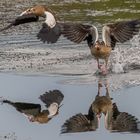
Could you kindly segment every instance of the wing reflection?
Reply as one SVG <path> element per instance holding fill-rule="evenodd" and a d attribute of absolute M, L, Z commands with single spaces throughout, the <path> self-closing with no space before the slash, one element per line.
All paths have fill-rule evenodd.
<path fill-rule="evenodd" d="M 41 110 L 41 105 L 39 104 L 30 103 L 18 102 L 13 102 L 9 100 L 4 100 L 1 102 L 11 105 L 16 108 L 16 110 L 24 114 L 28 117 L 29 121 L 33 122 L 46 123 L 50 120 L 55 116 L 58 114 L 59 110 L 59 108 L 62 106 L 60 105 L 64 97 L 64 95 L 58 90 L 53 90 L 48 92 L 47 92 L 39 97 L 42 102 L 45 103 L 46 108 L 45 110 Z"/>
<path fill-rule="evenodd" d="M 67 120 L 66 121 L 63 125 L 61 131 L 61 133 L 69 133 L 80 132 L 91 131 L 95 131 L 98 127 L 98 120 L 95 114 L 91 109 L 91 106 L 88 113 L 89 114 L 84 114 L 80 113 L 75 115 L 76 116 L 73 116 Z"/>
<path fill-rule="evenodd" d="M 140 123 L 136 117 L 126 112 L 121 112 L 119 111 L 117 106 L 115 102 L 114 104 L 112 101 L 113 100 L 110 96 L 109 91 L 109 85 L 108 80 L 104 80 L 100 79 L 98 82 L 98 92 L 94 100 L 89 109 L 89 110 L 88 114 L 84 114 L 80 113 L 74 116 L 73 116 L 67 120 L 66 121 L 62 126 L 61 133 L 72 133 L 76 132 L 95 131 L 98 127 L 99 121 L 102 114 L 103 114 L 105 119 L 104 118 L 105 124 L 105 128 L 111 132 L 126 132 L 139 133 L 140 131 Z M 107 93 L 103 96 L 101 96 L 101 90 L 103 87 L 104 85 Z"/>

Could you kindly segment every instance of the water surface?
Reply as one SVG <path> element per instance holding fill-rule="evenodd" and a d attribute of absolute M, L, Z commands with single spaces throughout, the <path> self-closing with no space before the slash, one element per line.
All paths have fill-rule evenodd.
<path fill-rule="evenodd" d="M 63 106 L 59 109 L 59 114 L 47 123 L 46 124 L 32 123 L 22 114 L 13 107 L 9 105 L 5 104 L 0 105 L 0 110 L 1 114 L 0 119 L 0 139 L 21 140 L 56 139 L 61 140 L 82 139 L 80 140 L 89 139 L 103 139 L 104 137 L 111 140 L 126 139 L 130 140 L 133 139 L 139 140 L 139 134 L 110 133 L 104 126 L 104 118 L 102 116 L 99 128 L 94 132 L 87 132 L 71 134 L 61 134 L 61 127 L 65 121 L 75 114 L 80 113 L 86 114 L 97 93 L 98 88 L 97 85 L 99 77 L 91 74 L 96 71 L 95 63 L 85 43 L 77 45 L 63 38 L 58 41 L 58 44 L 48 45 L 44 44 L 36 39 L 36 35 L 41 27 L 41 23 L 39 22 L 10 29 L 4 32 L 0 36 L 0 68 L 1 72 L 12 72 L 10 73 L 0 73 L 0 97 L 17 102 L 39 103 L 43 106 L 45 105 L 37 98 L 42 94 L 49 90 L 58 89 L 64 94 L 64 99 L 62 102 Z M 87 0 L 74 0 L 70 1 L 66 0 L 55 0 L 51 1 L 47 0 L 36 0 L 28 2 L 25 0 L 18 0 L 13 1 L 7 0 L 0 2 L 0 27 L 4 27 L 25 9 L 39 3 L 49 5 L 56 13 L 59 17 L 61 21 L 72 21 L 93 24 L 100 28 L 106 23 L 122 20 L 135 19 L 140 17 L 140 0 L 124 0 L 126 1 L 118 0 L 93 0 L 95 1 Z M 139 104 L 139 98 L 140 82 L 139 69 L 135 70 L 131 69 L 128 73 L 118 74 L 112 74 L 107 77 L 110 88 L 110 95 L 116 103 L 120 111 L 128 112 L 140 120 L 140 112 L 138 108 Z M 139 47 L 140 43 L 138 35 L 132 41 L 120 46 L 124 48 L 120 51 L 122 55 L 121 62 L 124 64 L 128 63 L 139 62 L 139 56 L 140 52 Z M 105 94 L 105 89 L 103 89 L 101 94 Z M 48 69 L 48 60 L 51 65 Z M 32 68 L 30 62 L 32 62 L 33 66 Z M 74 70 L 72 72 L 70 68 Z"/>

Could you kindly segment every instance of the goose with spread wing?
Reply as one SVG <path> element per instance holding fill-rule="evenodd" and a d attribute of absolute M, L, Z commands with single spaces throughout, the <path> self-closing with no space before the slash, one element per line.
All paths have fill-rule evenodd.
<path fill-rule="evenodd" d="M 48 121 L 52 119 L 52 118 L 58 114 L 59 109 L 61 105 L 60 105 L 64 97 L 64 95 L 60 92 L 62 91 L 56 90 L 51 90 L 53 91 L 45 92 L 45 94 L 41 95 L 39 96 L 41 97 L 39 97 L 42 102 L 45 103 L 46 109 L 42 110 L 40 104 L 31 103 L 21 102 L 15 102 L 8 100 L 2 100 L 2 103 L 6 103 L 13 106 L 16 110 L 22 113 L 27 116 L 30 122 L 34 122 L 45 123 L 50 122 Z"/>
<path fill-rule="evenodd" d="M 24 11 L 14 20 L 7 26 L 1 29 L 0 28 L 0 32 L 1 32 L 10 28 L 13 27 L 23 24 L 28 23 L 34 22 L 38 22 L 40 17 L 45 18 L 45 20 L 42 25 L 42 27 L 37 35 L 38 39 L 39 39 L 44 42 L 51 43 L 56 43 L 61 34 L 61 28 L 62 24 L 60 24 L 55 14 L 48 6 L 44 5 L 38 5 L 27 9 Z"/>
<path fill-rule="evenodd" d="M 104 114 L 104 116 L 105 128 L 111 132 L 127 132 L 136 133 L 140 133 L 140 121 L 134 116 L 126 112 L 121 112 L 119 111 L 117 106 L 116 103 L 112 103 L 112 98 L 110 96 L 109 92 L 109 88 L 108 81 L 105 81 L 106 95 L 104 96 L 100 96 L 101 92 L 101 88 L 103 87 L 102 82 L 103 81 L 99 81 L 98 84 L 98 93 L 95 99 L 91 105 L 91 110 L 96 114 L 97 118 L 100 118 L 102 113 Z"/>
<path fill-rule="evenodd" d="M 137 20 L 123 21 L 117 22 L 112 24 L 108 24 L 102 27 L 102 40 L 104 41 L 99 41 L 99 36 L 97 28 L 93 25 L 75 24 L 74 23 L 66 24 L 63 25 L 63 33 L 62 31 L 63 36 L 72 41 L 76 43 L 80 43 L 83 41 L 87 41 L 87 43 L 90 49 L 91 53 L 95 58 L 97 60 L 98 68 L 101 69 L 101 66 L 99 62 L 99 59 L 104 59 L 105 61 L 105 65 L 106 71 L 105 69 L 105 74 L 107 73 L 107 69 L 108 61 L 111 51 L 114 50 L 115 46 L 117 42 L 123 43 L 126 41 L 130 40 L 135 35 L 139 32 L 140 26 L 140 21 L 138 18 Z"/>
<path fill-rule="evenodd" d="M 106 95 L 102 96 L 99 94 L 101 94 L 101 90 L 103 86 L 102 81 L 98 81 L 98 93 L 95 98 L 95 99 L 90 106 L 88 113 L 89 114 L 85 114 L 79 113 L 73 116 L 66 120 L 62 126 L 61 131 L 61 133 L 74 133 L 79 132 L 96 131 L 99 126 L 100 119 L 102 113 L 104 116 L 105 128 L 111 132 L 125 132 L 136 133 L 140 133 L 140 121 L 134 116 L 133 115 L 126 112 L 120 112 L 116 104 L 117 103 L 112 103 L 112 98 L 110 97 L 109 90 L 108 81 L 105 81 Z"/>

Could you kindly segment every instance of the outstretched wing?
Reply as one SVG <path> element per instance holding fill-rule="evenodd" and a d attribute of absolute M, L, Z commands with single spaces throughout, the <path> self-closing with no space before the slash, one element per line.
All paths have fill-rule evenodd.
<path fill-rule="evenodd" d="M 73 116 L 67 120 L 66 121 L 63 125 L 61 131 L 61 133 L 70 133 L 79 132 L 94 131 L 97 129 L 93 127 L 91 122 L 90 121 L 87 117 L 87 116 L 80 113 L 78 114 L 74 116 Z"/>
<path fill-rule="evenodd" d="M 126 132 L 139 133 L 140 133 L 140 123 L 136 117 L 130 114 L 125 112 L 121 112 L 117 117 L 115 121 L 112 122 L 112 131 Z"/>
<path fill-rule="evenodd" d="M 90 106 L 90 108 L 88 114 L 89 115 L 83 115 L 82 113 L 76 114 L 78 115 L 73 116 L 67 120 L 66 121 L 63 125 L 61 131 L 61 133 L 70 133 L 81 132 L 92 131 L 96 131 L 96 130 L 98 127 L 98 120 L 95 114 L 92 110 Z"/>
<path fill-rule="evenodd" d="M 87 40 L 88 44 L 90 45 L 95 43 L 98 39 L 98 32 L 96 27 L 95 26 L 87 25 L 79 24 L 69 23 L 65 23 L 63 24 L 63 28 L 62 32 L 63 36 L 70 40 L 71 41 L 76 43 L 80 43 L 85 40 Z"/>
<path fill-rule="evenodd" d="M 37 22 L 39 18 L 39 17 L 33 14 L 27 14 L 29 15 L 24 15 L 17 17 L 14 21 L 10 22 L 12 23 L 2 29 L 0 29 L 0 32 L 8 29 L 12 27 L 13 26 L 17 26 L 18 25 L 27 23 L 32 22 Z"/>
<path fill-rule="evenodd" d="M 11 105 L 16 108 L 16 110 L 27 115 L 33 115 L 34 116 L 39 114 L 41 110 L 41 108 L 40 104 L 27 103 L 21 102 L 12 102 L 8 100 L 3 100 L 3 103 L 7 103 L 7 104 Z"/>
<path fill-rule="evenodd" d="M 139 133 L 140 131 L 140 123 L 136 117 L 128 113 L 124 112 L 119 112 L 117 107 L 115 103 L 113 105 L 113 113 L 111 123 L 110 122 L 109 130 L 111 130 L 111 132 L 126 132 Z"/>
<path fill-rule="evenodd" d="M 139 20 L 124 21 L 118 22 L 114 24 L 108 24 L 103 27 L 102 32 L 103 40 L 107 46 L 111 46 L 112 48 L 113 49 L 114 49 L 116 42 L 124 43 L 124 42 L 129 40 L 135 35 L 139 32 L 140 26 L 140 20 L 138 19 Z"/>
<path fill-rule="evenodd" d="M 53 90 L 48 92 L 47 92 L 39 97 L 41 100 L 41 101 L 45 103 L 48 108 L 52 103 L 57 103 L 59 106 L 62 101 L 64 97 L 64 95 L 60 92 L 62 91 L 57 90 Z"/>
<path fill-rule="evenodd" d="M 37 38 L 41 41 L 45 43 L 45 42 L 50 43 L 56 43 L 59 38 L 61 34 L 61 25 L 59 23 L 55 23 L 57 24 L 52 28 L 50 28 L 45 22 L 44 24 L 43 22 L 42 27 L 38 34 L 37 33 Z"/>

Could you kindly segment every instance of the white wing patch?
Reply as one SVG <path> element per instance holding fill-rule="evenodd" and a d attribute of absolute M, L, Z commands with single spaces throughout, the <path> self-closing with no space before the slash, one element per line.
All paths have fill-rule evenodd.
<path fill-rule="evenodd" d="M 58 107 L 59 107 L 57 103 L 56 104 L 55 102 L 51 104 L 48 108 L 49 113 L 48 118 L 52 118 L 57 112 L 58 111 Z"/>
<path fill-rule="evenodd" d="M 55 18 L 52 13 L 51 13 L 47 11 L 45 12 L 46 18 L 45 23 L 51 28 L 52 28 L 56 25 L 56 21 Z"/>
<path fill-rule="evenodd" d="M 98 30 L 93 24 L 94 31 L 95 29 L 95 33 L 96 39 L 95 37 L 95 42 L 98 41 L 99 37 Z"/>
<path fill-rule="evenodd" d="M 102 29 L 102 38 L 105 44 L 105 45 L 110 46 L 111 44 L 110 32 L 110 28 L 108 26 L 104 26 Z"/>

